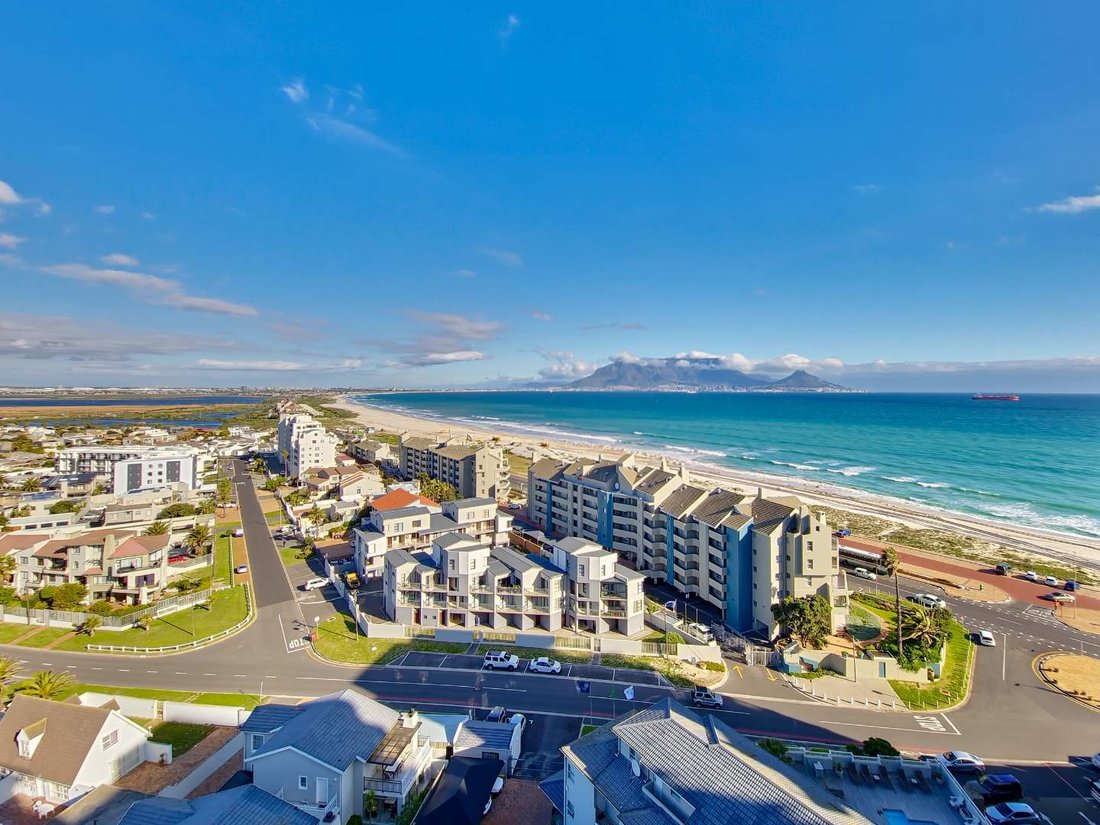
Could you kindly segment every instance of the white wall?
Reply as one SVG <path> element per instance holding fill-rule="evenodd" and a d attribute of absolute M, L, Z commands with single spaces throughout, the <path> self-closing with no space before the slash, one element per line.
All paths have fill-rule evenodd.
<path fill-rule="evenodd" d="M 80 704 L 101 707 L 112 700 L 118 703 L 120 712 L 129 717 L 145 719 L 153 719 L 157 717 L 157 700 L 94 692 L 85 692 L 78 695 Z"/>
<path fill-rule="evenodd" d="M 164 720 L 231 727 L 238 727 L 250 716 L 250 711 L 235 707 L 184 703 L 169 701 L 164 701 L 163 706 Z"/>

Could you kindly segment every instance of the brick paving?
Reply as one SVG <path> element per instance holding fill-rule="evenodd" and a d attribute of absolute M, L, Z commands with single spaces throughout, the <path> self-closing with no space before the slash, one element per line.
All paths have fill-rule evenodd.
<path fill-rule="evenodd" d="M 548 797 L 538 788 L 538 783 L 533 780 L 510 778 L 505 781 L 503 791 L 493 800 L 491 812 L 482 820 L 485 825 L 513 825 L 517 823 L 549 823 L 552 807 Z"/>
<path fill-rule="evenodd" d="M 228 727 L 216 727 L 210 734 L 189 751 L 173 761 L 171 765 L 163 766 L 147 762 L 140 765 L 114 783 L 116 787 L 155 795 L 167 787 L 178 783 L 208 757 L 237 734 L 237 729 Z"/>
<path fill-rule="evenodd" d="M 233 756 L 220 768 L 188 795 L 187 799 L 194 799 L 198 797 L 216 792 L 228 781 L 231 776 L 243 768 L 243 751 Z"/>

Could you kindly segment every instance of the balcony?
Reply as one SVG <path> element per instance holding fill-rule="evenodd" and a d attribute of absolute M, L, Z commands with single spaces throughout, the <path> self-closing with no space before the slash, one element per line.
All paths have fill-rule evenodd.
<path fill-rule="evenodd" d="M 418 741 L 423 743 L 408 759 L 404 760 L 402 769 L 389 776 L 376 778 L 364 777 L 363 792 L 373 791 L 378 795 L 393 798 L 404 799 L 414 785 L 421 772 L 427 767 L 431 760 L 432 752 L 430 744 L 426 737 L 418 737 Z"/>
<path fill-rule="evenodd" d="M 284 794 L 284 789 L 280 788 L 275 796 L 280 799 L 289 802 L 297 808 L 315 817 L 320 821 L 325 821 L 325 817 L 332 813 L 334 820 L 339 820 L 339 794 L 334 795 L 326 804 L 300 802 L 292 800 L 286 800 Z"/>

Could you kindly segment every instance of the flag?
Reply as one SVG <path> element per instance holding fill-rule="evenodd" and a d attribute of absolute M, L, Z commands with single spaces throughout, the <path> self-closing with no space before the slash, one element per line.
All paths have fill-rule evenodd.
<path fill-rule="evenodd" d="M 671 610 L 675 612 L 677 604 L 676 599 L 664 602 L 664 608 Z"/>
<path fill-rule="evenodd" d="M 631 685 L 626 687 L 624 691 L 624 697 L 628 700 L 633 702 L 635 694 L 634 686 Z"/>
<path fill-rule="evenodd" d="M 591 682 L 582 680 L 578 680 L 576 684 L 578 693 L 583 694 L 591 694 Z"/>

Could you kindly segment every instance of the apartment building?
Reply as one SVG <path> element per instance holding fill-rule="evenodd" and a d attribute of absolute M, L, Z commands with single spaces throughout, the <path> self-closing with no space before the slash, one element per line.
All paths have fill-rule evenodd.
<path fill-rule="evenodd" d="M 164 589 L 168 581 L 168 551 L 170 540 L 169 535 L 149 536 L 113 529 L 99 529 L 64 538 L 53 539 L 49 535 L 21 533 L 0 538 L 0 555 L 12 555 L 15 559 L 14 587 L 18 593 L 33 592 L 45 587 L 76 583 L 88 587 L 87 602 L 108 598 L 127 604 L 145 604 Z"/>
<path fill-rule="evenodd" d="M 110 479 L 113 493 L 118 496 L 137 491 L 173 488 L 196 489 L 202 485 L 202 478 L 208 466 L 213 463 L 213 458 L 197 448 L 184 446 L 103 446 L 89 445 L 58 450 L 55 460 L 57 472 L 61 474 L 90 473 Z"/>
<path fill-rule="evenodd" d="M 619 633 L 630 636 L 643 631 L 645 615 L 643 589 L 645 575 L 619 564 L 618 553 L 593 542 L 573 537 L 566 537 L 555 542 L 551 549 L 551 565 L 564 573 L 566 584 L 564 607 L 566 625 L 577 630 L 598 634 Z"/>
<path fill-rule="evenodd" d="M 351 532 L 357 571 L 361 577 L 382 576 L 384 555 L 389 551 L 399 549 L 415 552 L 429 550 L 435 538 L 448 533 L 456 533 L 468 536 L 489 546 L 506 545 L 512 520 L 511 516 L 499 514 L 495 500 L 471 498 L 452 501 L 440 505 L 425 503 L 391 509 L 374 508 L 363 525 Z"/>
<path fill-rule="evenodd" d="M 383 604 L 387 617 L 401 624 L 440 627 L 557 631 L 562 628 L 564 574 L 547 561 L 533 556 L 527 556 L 505 547 L 494 547 L 460 533 L 447 533 L 434 538 L 428 551 L 391 550 L 384 555 Z"/>
<path fill-rule="evenodd" d="M 824 784 L 776 758 L 713 715 L 702 716 L 667 698 L 649 707 L 624 716 L 563 747 L 564 769 L 540 783 L 563 825 L 594 825 L 599 822 L 684 824 L 751 822 L 765 825 L 792 823 L 807 825 L 868 825 L 875 821 L 828 791 Z M 904 803 L 905 792 L 896 793 Z"/>
<path fill-rule="evenodd" d="M 552 536 L 579 537 L 620 553 L 626 563 L 651 579 L 667 582 L 686 594 L 700 597 L 721 611 L 727 625 L 741 631 L 758 631 L 773 637 L 777 630 L 770 607 L 785 596 L 823 595 L 833 606 L 834 628 L 846 623 L 847 597 L 839 571 L 837 550 L 828 521 L 794 497 L 765 498 L 759 490 L 756 496 L 694 484 L 686 468 L 639 466 L 631 454 L 616 460 L 561 462 L 543 459 L 529 468 L 528 517 Z"/>
<path fill-rule="evenodd" d="M 426 438 L 407 437 L 402 439 L 398 449 L 400 473 L 407 479 L 415 478 L 423 472 L 431 478 L 451 484 L 462 498 L 490 498 L 499 500 L 507 497 L 510 484 L 510 474 L 508 462 L 501 448 L 495 445 L 461 443 L 455 440 L 438 443 Z"/>
<path fill-rule="evenodd" d="M 335 467 L 338 442 L 338 438 L 327 430 L 311 416 L 305 413 L 281 414 L 277 427 L 277 444 L 279 455 L 285 462 L 285 471 L 288 476 L 295 479 L 300 478 L 310 470 Z"/>
<path fill-rule="evenodd" d="M 365 438 L 361 438 L 350 442 L 347 446 L 346 453 L 357 461 L 365 463 L 384 463 L 391 464 L 396 463 L 396 451 L 393 446 L 387 443 Z"/>

